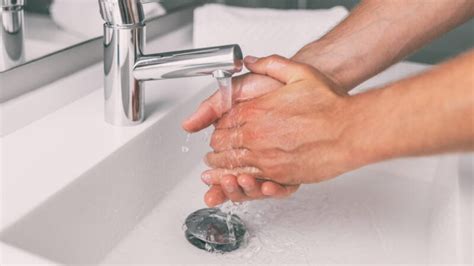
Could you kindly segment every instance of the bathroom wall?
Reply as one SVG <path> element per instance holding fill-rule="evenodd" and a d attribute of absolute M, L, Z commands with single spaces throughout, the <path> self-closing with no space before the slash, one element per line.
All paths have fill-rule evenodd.
<path fill-rule="evenodd" d="M 470 21 L 445 35 L 419 51 L 408 58 L 410 60 L 423 63 L 434 64 L 442 61 L 474 47 L 474 21 L 472 18 Z M 329 8 L 336 5 L 342 5 L 349 9 L 351 9 L 359 3 L 359 0 L 218 0 L 217 2 L 240 6 L 253 7 L 265 7 L 285 9 L 308 8 L 308 9 Z"/>

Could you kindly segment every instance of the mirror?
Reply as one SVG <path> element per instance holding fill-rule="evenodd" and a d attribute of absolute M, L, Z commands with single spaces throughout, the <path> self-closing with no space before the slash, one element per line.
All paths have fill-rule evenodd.
<path fill-rule="evenodd" d="M 102 35 L 102 27 L 103 21 L 99 13 L 98 0 L 0 0 L 0 20 L 1 24 L 0 45 L 0 73 L 21 65 L 98 37 Z M 194 2 L 189 0 L 146 0 L 144 5 L 147 21 L 165 14 L 169 11 Z"/>

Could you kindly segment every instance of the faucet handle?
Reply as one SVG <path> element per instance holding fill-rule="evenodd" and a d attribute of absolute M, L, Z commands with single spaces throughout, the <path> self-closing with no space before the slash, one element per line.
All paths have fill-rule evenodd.
<path fill-rule="evenodd" d="M 142 4 L 146 1 L 151 1 L 149 0 L 99 0 L 99 3 L 101 15 L 105 22 L 111 25 L 120 26 L 128 26 L 139 25 L 143 24 L 145 20 L 143 8 Z"/>

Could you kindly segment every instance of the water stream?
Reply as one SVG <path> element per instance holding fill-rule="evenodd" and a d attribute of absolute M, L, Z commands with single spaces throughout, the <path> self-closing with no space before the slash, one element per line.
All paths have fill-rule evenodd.
<path fill-rule="evenodd" d="M 246 229 L 244 223 L 235 215 L 235 211 L 239 208 L 239 204 L 231 202 L 227 202 L 221 205 L 219 209 L 213 208 L 201 209 L 189 215 L 185 222 L 185 235 L 189 242 L 199 248 L 204 249 L 210 252 L 228 252 L 236 249 L 246 242 Z M 220 95 L 220 111 L 223 115 L 232 108 L 232 82 L 231 75 L 221 71 L 217 71 L 214 75 L 217 81 Z M 182 146 L 182 152 L 188 151 L 187 146 Z M 186 140 L 189 143 L 189 134 Z"/>

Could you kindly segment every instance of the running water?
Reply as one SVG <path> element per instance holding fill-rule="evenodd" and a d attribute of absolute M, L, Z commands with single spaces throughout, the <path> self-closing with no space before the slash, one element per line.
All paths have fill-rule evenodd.
<path fill-rule="evenodd" d="M 222 77 L 216 77 L 218 83 L 219 89 L 221 96 L 221 112 L 224 113 L 230 110 L 232 107 L 233 100 L 232 97 L 233 92 L 232 87 L 232 77 L 225 75 Z M 240 204 L 231 202 L 221 205 L 221 210 L 227 214 L 226 218 L 226 222 L 229 234 L 229 241 L 235 243 L 236 243 L 236 239 L 234 226 L 232 222 L 231 223 L 232 216 L 239 207 Z"/>
<path fill-rule="evenodd" d="M 227 202 L 221 205 L 219 209 L 213 208 L 208 208 L 199 210 L 189 215 L 185 222 L 186 226 L 184 228 L 186 237 L 189 242 L 199 248 L 204 249 L 210 252 L 228 252 L 239 248 L 242 244 L 246 244 L 248 234 L 245 226 L 239 217 L 235 215 L 239 208 L 240 204 L 232 202 Z M 219 91 L 221 95 L 220 104 L 219 108 L 222 114 L 228 112 L 232 107 L 232 82 L 231 75 L 222 71 L 217 71 L 214 75 L 218 83 Z M 189 142 L 189 134 L 186 141 Z"/>
<path fill-rule="evenodd" d="M 232 77 L 230 76 L 225 75 L 217 77 L 216 77 L 221 95 L 221 104 L 220 109 L 221 107 L 221 112 L 224 113 L 231 109 L 232 105 Z"/>

